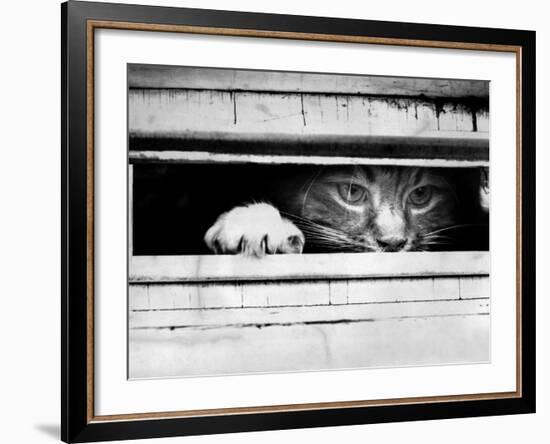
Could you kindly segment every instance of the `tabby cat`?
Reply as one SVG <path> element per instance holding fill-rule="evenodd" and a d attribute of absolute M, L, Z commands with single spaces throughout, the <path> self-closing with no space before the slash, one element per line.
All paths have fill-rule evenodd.
<path fill-rule="evenodd" d="M 297 174 L 276 184 L 271 203 L 258 202 L 236 207 L 221 215 L 206 233 L 204 240 L 209 249 L 216 253 L 256 256 L 280 253 L 302 253 L 307 246 L 311 251 L 388 252 L 433 250 L 451 242 L 453 230 L 465 226 L 460 224 L 464 210 L 455 176 L 450 169 L 388 166 L 325 166 Z M 488 208 L 482 208 L 483 190 L 478 193 L 479 202 L 475 203 L 476 210 L 488 212 Z"/>

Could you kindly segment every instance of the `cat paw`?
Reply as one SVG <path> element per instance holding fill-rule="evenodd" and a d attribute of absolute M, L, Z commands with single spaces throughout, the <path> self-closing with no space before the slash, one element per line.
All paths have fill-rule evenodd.
<path fill-rule="evenodd" d="M 204 240 L 209 249 L 218 254 L 240 254 L 259 257 L 269 254 L 283 253 L 288 254 L 292 253 L 297 254 L 302 253 L 305 242 L 304 234 L 290 221 L 282 217 L 277 209 L 267 203 L 259 203 L 236 207 L 220 216 L 217 220 L 208 230 L 205 235 Z"/>

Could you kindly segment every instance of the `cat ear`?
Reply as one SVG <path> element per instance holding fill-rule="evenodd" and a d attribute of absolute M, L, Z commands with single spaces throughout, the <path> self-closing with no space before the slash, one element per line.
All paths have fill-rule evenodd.
<path fill-rule="evenodd" d="M 480 167 L 479 194 L 479 199 L 480 207 L 485 213 L 489 213 L 490 197 L 489 167 Z"/>

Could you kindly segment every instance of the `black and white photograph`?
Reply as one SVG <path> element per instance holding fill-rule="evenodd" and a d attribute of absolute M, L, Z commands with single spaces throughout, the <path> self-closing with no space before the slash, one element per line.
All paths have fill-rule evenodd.
<path fill-rule="evenodd" d="M 128 375 L 131 379 L 483 363 L 491 360 L 489 218 L 490 212 L 489 123 L 489 82 L 484 80 L 392 77 L 330 73 L 292 72 L 128 64 L 128 250 L 129 257 L 128 316 Z"/>

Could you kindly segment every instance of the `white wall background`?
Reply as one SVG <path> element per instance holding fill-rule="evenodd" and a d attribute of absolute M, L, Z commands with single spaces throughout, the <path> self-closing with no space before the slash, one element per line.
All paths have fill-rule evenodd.
<path fill-rule="evenodd" d="M 58 0 L 29 0 L 24 2 L 6 2 L 1 8 L 2 19 L 0 46 L 0 126 L 2 158 L 0 162 L 0 297 L 2 301 L 0 312 L 0 396 L 0 441 L 10 443 L 35 443 L 54 442 L 58 439 L 60 402 L 59 396 L 60 348 L 59 334 L 60 250 L 60 114 L 60 16 Z M 501 443 L 516 442 L 526 438 L 532 443 L 547 442 L 550 417 L 550 383 L 545 376 L 550 370 L 550 348 L 545 340 L 550 332 L 546 317 L 550 307 L 548 297 L 550 283 L 544 279 L 550 260 L 550 238 L 546 230 L 550 222 L 550 206 L 545 192 L 550 189 L 550 174 L 545 170 L 550 166 L 549 135 L 545 132 L 550 115 L 548 110 L 550 67 L 550 34 L 544 2 L 525 0 L 521 2 L 484 2 L 466 0 L 450 5 L 434 0 L 378 2 L 277 0 L 268 3 L 251 0 L 216 0 L 158 1 L 150 0 L 143 2 L 151 4 L 280 13 L 526 29 L 537 30 L 537 146 L 538 205 L 537 217 L 538 389 L 538 413 L 534 415 L 345 427 L 167 439 L 153 442 L 219 443 L 292 442 L 397 442 L 448 443 L 478 442 L 485 439 Z M 142 2 L 118 0 L 125 3 Z"/>

